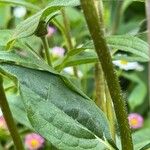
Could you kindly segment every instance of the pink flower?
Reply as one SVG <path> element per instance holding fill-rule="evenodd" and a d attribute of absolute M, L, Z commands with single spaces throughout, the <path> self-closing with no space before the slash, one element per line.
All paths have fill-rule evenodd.
<path fill-rule="evenodd" d="M 48 31 L 47 36 L 47 37 L 51 37 L 56 31 L 56 29 L 54 27 L 50 26 L 48 26 L 47 31 Z"/>
<path fill-rule="evenodd" d="M 25 144 L 28 149 L 29 150 L 38 150 L 38 149 L 43 147 L 44 141 L 45 141 L 43 137 L 42 138 L 39 134 L 33 133 L 29 133 L 31 134 L 27 134 L 25 137 Z"/>
<path fill-rule="evenodd" d="M 65 52 L 65 49 L 61 47 L 55 46 L 57 47 L 53 47 L 51 52 L 54 57 L 63 57 Z"/>
<path fill-rule="evenodd" d="M 143 118 L 140 114 L 136 113 L 132 113 L 128 115 L 129 124 L 132 129 L 137 129 L 142 127 L 143 125 Z"/>
<path fill-rule="evenodd" d="M 5 120 L 3 116 L 0 116 L 0 129 L 4 130 L 8 130 L 8 128 Z"/>

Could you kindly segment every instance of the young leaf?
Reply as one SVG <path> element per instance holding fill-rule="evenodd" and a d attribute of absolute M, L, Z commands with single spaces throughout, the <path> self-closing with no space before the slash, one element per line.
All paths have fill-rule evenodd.
<path fill-rule="evenodd" d="M 104 115 L 100 109 L 96 106 L 94 102 L 85 96 L 84 94 L 80 95 L 77 91 L 70 89 L 62 79 L 61 77 L 50 72 L 40 71 L 3 63 L 0 66 L 2 70 L 11 74 L 17 78 L 19 83 L 20 90 L 28 117 L 33 128 L 48 140 L 59 149 L 82 150 L 87 149 L 92 150 L 96 150 L 101 149 L 102 144 L 103 145 L 108 148 L 112 148 L 107 142 L 107 141 L 113 144 L 112 140 L 110 136 L 109 126 L 107 121 Z"/>
<path fill-rule="evenodd" d="M 57 11 L 61 9 L 61 7 L 70 6 L 74 6 L 79 5 L 78 0 L 67 0 L 63 1 L 53 0 L 47 7 L 43 9 L 39 12 L 25 20 L 18 25 L 14 31 L 14 33 L 10 40 L 9 40 L 8 44 L 8 48 L 9 48 L 14 40 L 21 38 L 27 37 L 33 35 L 36 31 L 39 26 L 40 21 L 45 21 L 45 23 L 47 23 L 46 20 L 49 21 L 50 17 L 51 18 L 55 16 Z M 45 19 L 48 17 L 49 19 Z"/>

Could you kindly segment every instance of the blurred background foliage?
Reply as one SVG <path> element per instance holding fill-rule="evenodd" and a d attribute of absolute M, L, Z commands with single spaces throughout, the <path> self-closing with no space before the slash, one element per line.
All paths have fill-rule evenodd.
<path fill-rule="evenodd" d="M 145 5 L 143 2 L 137 1 L 126 0 L 118 2 L 109 0 L 111 1 L 104 1 L 104 19 L 106 35 L 107 36 L 111 34 L 120 35 L 124 34 L 136 36 L 147 42 L 146 16 L 145 9 Z M 126 102 L 129 114 L 135 112 L 142 115 L 144 119 L 144 124 L 142 128 L 150 128 L 150 106 L 148 94 L 148 78 L 147 63 L 143 62 L 139 62 L 138 64 L 144 68 L 137 72 L 136 68 L 124 70 L 116 65 L 116 69 L 119 77 L 120 82 Z M 23 15 L 16 15 L 18 8 L 18 13 L 22 13 L 22 9 L 19 10 L 20 6 L 13 4 L 9 3 L 5 4 L 0 1 L 0 46 L 5 45 L 9 38 L 10 31 L 7 32 L 8 29 L 13 29 L 22 21 L 35 13 L 35 11 L 28 9 L 28 8 L 24 10 Z M 70 24 L 71 36 L 71 40 L 73 44 L 73 47 L 79 47 L 90 39 L 86 24 L 80 7 L 74 8 L 66 8 L 66 13 L 69 19 Z M 89 96 L 93 99 L 95 99 L 94 63 L 88 63 L 88 64 L 77 65 L 78 71 L 80 71 L 81 77 L 77 79 L 69 72 L 67 72 L 69 78 Z M 52 36 L 48 37 L 48 40 L 51 52 L 53 48 L 57 46 L 63 48 L 67 51 L 67 49 L 65 41 L 61 31 L 61 26 L 64 27 L 62 17 L 59 13 L 48 25 L 56 29 L 56 32 Z M 20 110 L 25 116 L 25 113 L 21 104 L 16 103 L 16 97 L 13 96 L 13 94 L 16 90 L 12 82 L 6 78 L 5 81 L 5 89 L 7 92 L 10 105 L 11 108 L 14 113 L 14 117 L 18 119 Z M 42 49 L 42 44 L 39 38 L 32 36 L 27 38 L 28 44 L 32 46 L 35 51 L 40 54 Z M 9 147 L 13 149 L 12 143 L 8 134 L 0 130 L 0 134 L 1 142 L 2 146 L 6 144 L 5 148 Z M 41 8 L 46 7 L 51 0 L 23 0 L 29 2 Z M 19 123 L 18 127 L 23 136 L 30 131 L 27 127 L 30 127 L 30 125 L 25 123 L 27 122 L 20 117 L 20 121 L 28 126 L 26 127 Z M 53 57 L 54 64 L 56 64 L 60 61 L 61 57 Z M 24 50 L 21 49 L 22 55 Z M 49 148 L 49 143 L 47 143 L 47 144 Z M 18 111 L 17 108 L 20 108 Z M 94 23 L 93 26 L 94 29 Z"/>

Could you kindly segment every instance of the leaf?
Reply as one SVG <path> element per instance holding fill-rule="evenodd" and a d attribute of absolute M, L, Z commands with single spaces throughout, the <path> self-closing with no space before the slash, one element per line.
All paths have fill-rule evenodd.
<path fill-rule="evenodd" d="M 133 132 L 133 137 L 134 149 L 136 150 L 140 150 L 141 149 L 146 145 L 150 143 L 150 135 L 149 137 L 150 133 L 150 128 L 145 128 L 147 129 L 142 129 L 134 133 Z"/>
<path fill-rule="evenodd" d="M 150 143 L 148 143 L 148 144 L 141 148 L 140 150 L 149 150 L 150 148 Z"/>
<path fill-rule="evenodd" d="M 141 105 L 144 101 L 147 93 L 147 89 L 146 86 L 142 80 L 134 73 L 130 74 L 125 73 L 121 74 L 124 75 L 122 76 L 130 80 L 136 84 L 134 88 L 130 94 L 128 98 L 128 102 L 131 109 L 134 110 L 137 106 Z"/>
<path fill-rule="evenodd" d="M 111 144 L 112 140 L 110 137 L 109 125 L 102 111 L 97 107 L 93 101 L 88 98 L 83 94 L 81 95 L 76 91 L 69 88 L 60 76 L 54 74 L 49 72 L 35 70 L 22 67 L 14 65 L 4 63 L 0 65 L 1 69 L 18 78 L 20 90 L 28 117 L 33 128 L 39 133 L 47 139 L 54 145 L 59 149 L 78 150 L 82 150 L 86 149 L 93 150 L 100 150 L 102 145 L 108 148 L 112 148 L 105 139 L 106 138 Z"/>
<path fill-rule="evenodd" d="M 140 2 L 145 2 L 145 0 L 124 0 L 122 7 L 122 13 L 126 12 L 125 11 L 129 6 L 130 5 L 134 2 L 137 2 L 135 1 Z"/>
<path fill-rule="evenodd" d="M 78 0 L 60 0 L 62 1 L 58 0 L 54 0 L 47 5 L 52 6 L 73 6 L 71 7 L 76 6 L 80 5 L 80 1 Z"/>
<path fill-rule="evenodd" d="M 1 64 L 3 62 L 7 62 L 11 63 L 16 64 L 27 67 L 41 70 L 50 70 L 52 71 L 50 67 L 41 59 L 34 54 L 28 51 L 21 51 L 13 52 L 15 51 L 8 52 L 4 51 L 0 51 L 0 60 Z"/>
<path fill-rule="evenodd" d="M 39 7 L 28 2 L 27 2 L 20 0 L 0 0 L 0 3 L 8 4 L 12 4 L 16 5 L 23 6 L 30 9 L 30 10 L 34 10 L 37 11 L 41 9 Z"/>
<path fill-rule="evenodd" d="M 131 53 L 132 54 L 126 55 L 128 54 L 114 54 L 114 50 L 111 50 L 113 60 L 118 60 L 123 59 L 129 61 L 135 61 L 144 62 L 149 61 L 148 48 L 148 44 L 142 40 L 136 37 L 124 35 L 120 36 L 116 35 L 118 36 L 113 36 L 107 37 L 107 42 L 110 48 L 115 49 L 115 53 L 119 50 L 120 51 Z M 64 58 L 64 59 L 60 61 L 55 63 L 55 68 L 58 70 L 60 70 L 66 67 L 84 64 L 87 63 L 93 63 L 97 62 L 98 59 L 96 54 L 94 50 L 93 51 L 94 47 L 92 41 L 88 41 L 90 42 L 86 42 L 81 48 L 74 49 L 69 52 Z"/>
<path fill-rule="evenodd" d="M 8 6 L 6 6 L 2 4 L 0 4 L 0 21 L 1 19 L 0 24 L 0 28 L 6 28 L 7 23 L 10 18 L 11 14 L 10 11 L 10 7 Z"/>
<path fill-rule="evenodd" d="M 30 128 L 31 130 L 32 128 L 32 127 L 27 117 L 27 112 L 26 114 L 25 110 L 22 100 L 20 96 L 16 94 L 17 95 L 13 94 L 7 94 L 7 97 L 10 108 L 14 118 L 20 123 Z"/>
<path fill-rule="evenodd" d="M 127 52 L 135 56 L 142 57 L 140 58 L 144 61 L 149 61 L 149 54 L 148 56 L 149 48 L 148 43 L 147 43 L 144 41 L 136 37 L 128 35 L 114 35 L 116 36 L 112 36 L 106 37 L 106 38 L 108 45 L 111 49 L 115 49 L 115 51 L 116 52 L 117 52 L 116 50 L 123 51 L 123 52 Z M 82 47 L 90 49 L 94 48 L 93 45 L 92 41 L 88 42 Z M 112 53 L 114 52 L 112 51 L 111 51 Z"/>
<path fill-rule="evenodd" d="M 132 1 L 144 2 L 146 1 L 144 0 L 134 0 Z"/>
<path fill-rule="evenodd" d="M 122 11 L 121 9 L 123 15 L 124 11 L 125 13 L 125 11 L 129 6 L 129 5 L 133 3 L 133 0 L 124 0 L 122 7 Z"/>
<path fill-rule="evenodd" d="M 34 15 L 25 20 L 18 25 L 14 31 L 14 33 L 10 40 L 8 42 L 8 47 L 10 47 L 13 41 L 20 38 L 24 38 L 32 35 L 36 32 L 36 30 L 39 26 L 40 21 L 47 21 L 45 20 L 49 21 L 50 20 L 45 18 L 49 17 L 47 18 L 53 18 L 51 17 L 55 16 L 57 11 L 60 10 L 61 7 L 70 6 L 74 6 L 78 5 L 78 0 L 67 0 L 63 1 L 53 0 L 48 6 L 40 11 Z"/>
<path fill-rule="evenodd" d="M 76 50 L 73 50 L 69 53 L 68 53 L 64 60 L 60 61 L 61 62 L 56 62 L 55 65 L 54 64 L 56 70 L 61 70 L 66 67 L 80 65 L 88 63 L 94 63 L 98 61 L 97 55 L 96 54 L 93 50 L 80 52 L 83 50 L 81 49 L 74 49 Z"/>
<path fill-rule="evenodd" d="M 4 63 L 6 62 L 11 64 L 15 64 L 21 66 L 30 68 L 38 70 L 44 70 L 52 73 L 61 77 L 64 82 L 73 90 L 78 91 L 78 93 L 82 95 L 83 96 L 84 96 L 86 95 L 79 91 L 78 88 L 74 86 L 70 80 L 66 78 L 66 76 L 65 75 L 61 75 L 57 72 L 51 67 L 47 64 L 40 58 L 36 54 L 32 53 L 34 51 L 24 51 L 23 50 L 23 54 L 21 50 L 21 52 L 14 52 L 13 50 L 9 52 L 4 51 L 0 51 L 0 63 Z M 2 72 L 11 78 L 16 79 L 11 76 L 12 75 L 5 73 L 7 72 Z M 24 53 L 25 52 L 25 55 Z"/>
<path fill-rule="evenodd" d="M 129 95 L 128 102 L 131 109 L 134 110 L 135 107 L 136 109 L 136 107 L 141 105 L 143 103 L 147 93 L 147 90 L 145 84 L 142 82 L 141 82 L 136 85 L 136 86 L 133 90 L 131 94 Z"/>
<path fill-rule="evenodd" d="M 0 41 L 0 48 L 4 48 L 7 44 L 8 39 L 10 38 L 12 33 L 11 34 L 11 30 L 0 30 L 0 36 L 1 34 Z"/>
<path fill-rule="evenodd" d="M 131 53 L 144 59 L 142 60 L 144 61 L 149 61 L 149 57 L 148 53 L 149 53 L 148 43 L 147 43 L 144 41 L 136 37 L 135 37 L 128 35 L 116 35 L 118 36 L 113 36 L 107 37 L 107 42 L 110 47 L 116 49 Z"/>
<path fill-rule="evenodd" d="M 145 60 L 141 57 L 133 55 L 120 54 L 116 54 L 112 56 L 113 60 L 125 60 L 129 62 L 145 62 Z"/>

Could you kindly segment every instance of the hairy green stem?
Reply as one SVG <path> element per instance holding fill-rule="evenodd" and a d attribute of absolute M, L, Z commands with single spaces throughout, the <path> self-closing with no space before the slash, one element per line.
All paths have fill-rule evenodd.
<path fill-rule="evenodd" d="M 23 144 L 18 132 L 17 128 L 13 119 L 13 117 L 8 104 L 4 90 L 3 85 L 3 80 L 1 74 L 0 76 L 0 104 L 3 114 L 9 130 L 12 137 L 14 143 L 17 150 L 24 150 Z"/>
<path fill-rule="evenodd" d="M 65 28 L 64 28 L 66 40 L 67 47 L 68 51 L 69 51 L 73 49 L 73 45 L 71 39 L 70 26 L 68 18 L 66 14 L 65 9 L 62 9 L 61 11 L 63 19 L 63 21 Z M 78 72 L 76 67 L 74 65 L 73 70 L 74 74 L 77 78 L 78 76 Z"/>
<path fill-rule="evenodd" d="M 47 62 L 51 67 L 52 65 L 49 51 L 48 41 L 47 43 L 47 38 L 45 37 L 41 37 L 41 39 L 43 43 L 44 51 L 45 49 L 45 54 Z"/>
<path fill-rule="evenodd" d="M 105 89 L 106 101 L 107 113 L 107 117 L 109 121 L 110 128 L 112 137 L 114 141 L 116 141 L 115 138 L 115 113 L 114 112 L 112 100 L 110 94 L 106 81 L 105 82 Z"/>
<path fill-rule="evenodd" d="M 101 63 L 108 86 L 112 100 L 113 102 L 116 115 L 120 131 L 121 141 L 122 146 L 122 150 L 133 150 L 133 147 L 131 133 L 130 128 L 128 123 L 127 114 L 126 110 L 125 101 L 123 98 L 121 90 L 119 83 L 118 78 L 114 69 L 111 57 L 108 46 L 107 45 L 106 40 L 104 36 L 104 32 L 101 25 L 103 24 L 100 20 L 97 14 L 97 12 L 93 0 L 79 0 L 81 1 L 81 5 L 86 19 L 90 33 L 94 43 L 95 49 L 97 53 L 99 60 Z M 100 11 L 100 15 L 102 15 L 101 13 Z"/>
<path fill-rule="evenodd" d="M 147 22 L 147 28 L 148 34 L 147 34 L 149 46 L 149 57 L 150 55 L 150 0 L 146 0 L 145 5 L 146 3 L 146 8 Z M 149 95 L 149 109 L 150 107 L 150 61 L 148 64 L 148 80 L 149 82 L 148 81 Z"/>
<path fill-rule="evenodd" d="M 101 67 L 100 63 L 96 63 L 95 66 L 95 85 L 96 93 L 95 102 L 99 108 L 101 108 L 102 111 L 107 115 L 106 109 L 105 96 L 105 84 L 103 71 Z"/>

